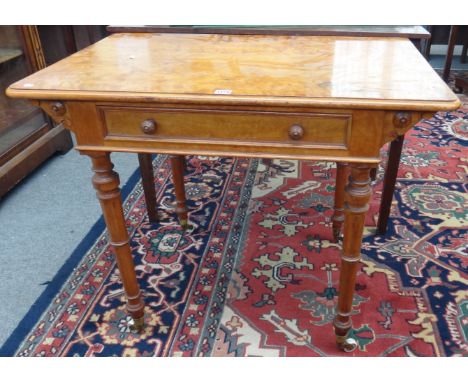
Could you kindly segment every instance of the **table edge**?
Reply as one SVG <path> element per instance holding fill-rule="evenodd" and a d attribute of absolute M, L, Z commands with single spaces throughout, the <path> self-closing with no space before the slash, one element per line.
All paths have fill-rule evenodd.
<path fill-rule="evenodd" d="M 110 102 L 153 103 L 195 104 L 220 105 L 271 106 L 337 108 L 382 110 L 442 111 L 451 111 L 460 107 L 461 103 L 458 97 L 448 100 L 439 101 L 435 100 L 400 100 L 345 98 L 335 98 L 287 97 L 255 96 L 209 95 L 159 93 L 155 94 L 145 93 L 66 91 L 27 89 L 21 89 L 13 88 L 14 84 L 6 89 L 6 95 L 13 98 L 21 98 L 35 100 L 77 101 Z"/>

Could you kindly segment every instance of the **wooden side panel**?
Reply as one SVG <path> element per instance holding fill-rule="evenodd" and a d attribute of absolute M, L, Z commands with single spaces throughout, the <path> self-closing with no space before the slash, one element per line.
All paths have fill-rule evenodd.
<path fill-rule="evenodd" d="M 353 130 L 350 138 L 349 151 L 349 156 L 370 157 L 380 157 L 380 152 L 382 136 L 384 112 L 378 111 L 356 110 L 353 113 Z"/>
<path fill-rule="evenodd" d="M 73 102 L 66 104 L 66 118 L 68 121 L 67 127 L 75 133 L 76 139 L 78 145 L 82 144 L 99 146 L 103 144 L 102 124 L 95 104 L 90 102 Z"/>

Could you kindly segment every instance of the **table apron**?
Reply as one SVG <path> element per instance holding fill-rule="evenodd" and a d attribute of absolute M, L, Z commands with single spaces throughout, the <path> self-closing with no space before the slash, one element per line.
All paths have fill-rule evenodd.
<path fill-rule="evenodd" d="M 283 158 L 315 160 L 328 160 L 342 162 L 378 163 L 383 144 L 404 133 L 421 118 L 422 113 L 379 110 L 307 108 L 229 107 L 222 105 L 216 108 L 209 106 L 195 108 L 181 105 L 154 104 L 154 105 L 82 102 L 68 102 L 59 110 L 64 124 L 76 134 L 77 148 L 81 151 L 115 151 L 145 153 L 161 153 L 189 155 Z M 41 106 L 51 114 L 51 108 L 57 111 L 57 104 L 41 102 Z M 406 124 L 400 127 L 398 117 L 402 113 Z"/>

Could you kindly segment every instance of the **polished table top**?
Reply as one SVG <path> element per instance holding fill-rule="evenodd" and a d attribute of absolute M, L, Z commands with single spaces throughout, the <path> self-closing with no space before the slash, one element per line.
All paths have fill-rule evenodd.
<path fill-rule="evenodd" d="M 253 104 L 379 109 L 396 109 L 431 111 L 455 109 L 459 104 L 458 99 L 408 39 L 399 38 L 338 37 L 334 36 L 283 36 L 249 35 L 120 33 L 111 36 L 59 62 L 12 85 L 8 90 L 8 95 L 33 99 L 47 99 L 109 101 L 116 100 L 142 102 L 168 101 L 204 103 Z"/>

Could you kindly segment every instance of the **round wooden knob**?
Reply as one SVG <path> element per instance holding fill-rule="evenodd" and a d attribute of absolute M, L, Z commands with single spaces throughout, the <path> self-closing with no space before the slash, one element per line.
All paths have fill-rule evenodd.
<path fill-rule="evenodd" d="M 294 140 L 298 140 L 303 138 L 304 132 L 304 130 L 302 126 L 298 125 L 292 125 L 289 129 L 289 137 Z"/>
<path fill-rule="evenodd" d="M 57 115 L 64 115 L 65 113 L 65 105 L 61 102 L 60 102 L 56 101 L 58 102 L 53 102 L 51 105 L 51 110 Z"/>
<path fill-rule="evenodd" d="M 398 128 L 407 127 L 407 126 L 411 121 L 411 114 L 408 112 L 397 112 L 394 116 L 393 120 L 394 126 Z"/>
<path fill-rule="evenodd" d="M 152 119 L 147 119 L 142 122 L 140 126 L 142 131 L 146 134 L 153 134 L 156 130 L 156 122 Z"/>
<path fill-rule="evenodd" d="M 407 124 L 409 120 L 409 117 L 406 115 L 402 115 L 399 121 L 402 125 L 403 125 Z"/>

